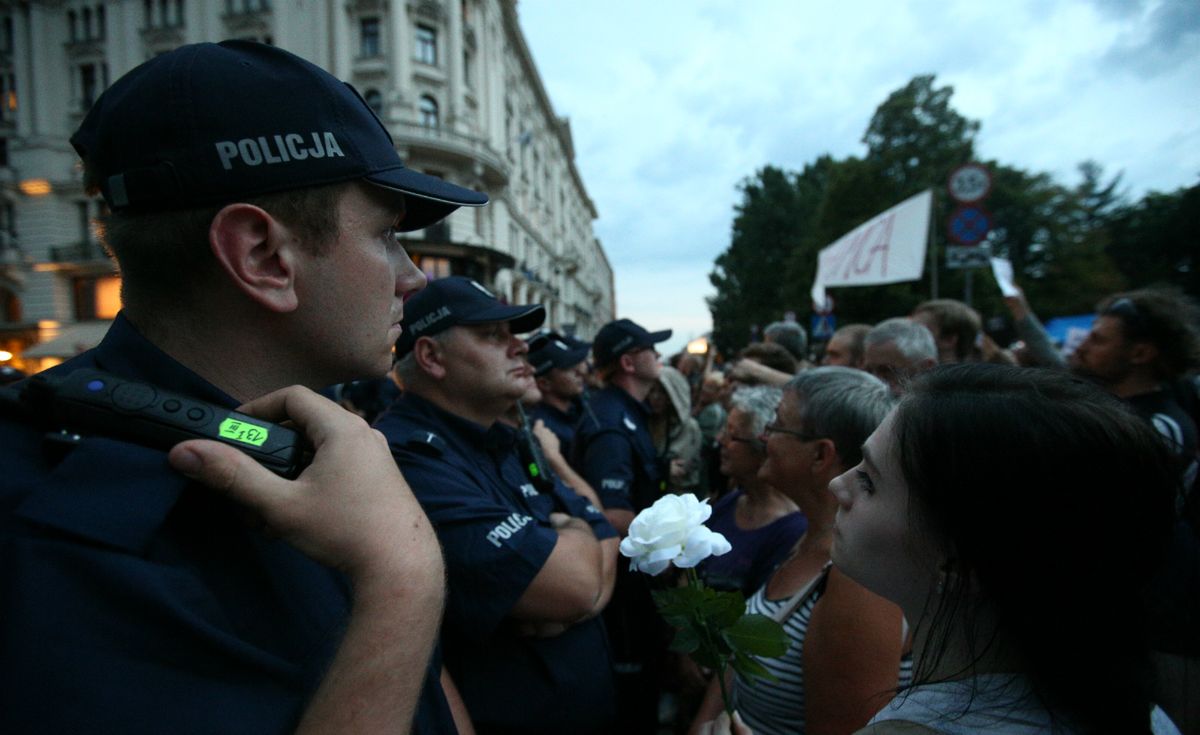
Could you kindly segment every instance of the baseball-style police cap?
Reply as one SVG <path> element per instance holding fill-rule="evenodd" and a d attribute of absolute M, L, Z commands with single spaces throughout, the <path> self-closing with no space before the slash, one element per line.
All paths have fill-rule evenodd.
<path fill-rule="evenodd" d="M 401 334 L 395 346 L 397 360 L 408 354 L 418 338 L 438 334 L 454 326 L 504 322 L 508 322 L 514 335 L 537 329 L 545 320 L 545 308 L 540 304 L 513 306 L 502 304 L 491 291 L 475 280 L 460 276 L 452 276 L 433 281 L 405 303 Z"/>
<path fill-rule="evenodd" d="M 246 41 L 186 45 L 145 62 L 122 77 L 99 97 L 70 142 L 96 175 L 104 199 L 112 210 L 151 211 L 219 204 L 247 197 L 360 179 L 405 194 L 406 214 L 397 229 L 409 231 L 425 228 L 462 206 L 481 206 L 488 196 L 405 168 L 384 125 L 354 89 L 308 61 L 277 47 Z"/>
<path fill-rule="evenodd" d="M 595 339 L 593 349 L 596 364 L 601 366 L 609 364 L 630 350 L 651 346 L 669 339 L 673 330 L 664 330 L 651 333 L 636 323 L 628 319 L 620 319 L 609 323 L 602 327 Z"/>
<path fill-rule="evenodd" d="M 527 358 L 533 367 L 536 375 L 540 377 L 555 368 L 562 369 L 570 368 L 584 361 L 587 357 L 591 347 L 591 343 L 574 341 L 553 331 L 539 334 L 527 341 L 529 352 Z"/>

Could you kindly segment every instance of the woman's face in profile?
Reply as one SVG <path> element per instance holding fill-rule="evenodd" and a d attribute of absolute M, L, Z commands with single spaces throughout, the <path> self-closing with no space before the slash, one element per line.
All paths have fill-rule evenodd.
<path fill-rule="evenodd" d="M 863 461 L 832 481 L 829 488 L 838 500 L 832 555 L 833 562 L 846 574 L 875 593 L 900 604 L 917 594 L 922 602 L 937 577 L 936 555 L 932 553 L 925 536 L 914 529 L 910 516 L 909 491 L 902 474 L 894 444 L 895 411 L 889 414 L 864 445 Z"/>

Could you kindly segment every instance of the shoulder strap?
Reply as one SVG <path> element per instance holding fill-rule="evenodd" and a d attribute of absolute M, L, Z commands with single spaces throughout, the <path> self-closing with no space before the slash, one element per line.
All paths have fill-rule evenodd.
<path fill-rule="evenodd" d="M 832 561 L 827 561 L 819 573 L 769 617 L 781 625 L 812 595 L 825 580 L 832 565 Z"/>

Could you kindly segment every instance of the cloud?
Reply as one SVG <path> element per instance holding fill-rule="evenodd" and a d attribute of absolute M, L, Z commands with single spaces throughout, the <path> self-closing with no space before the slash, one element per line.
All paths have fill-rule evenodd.
<path fill-rule="evenodd" d="M 840 0 L 836 3 L 797 3 L 792 0 L 664 0 L 650 4 L 639 0 L 521 0 L 518 10 L 531 50 L 558 113 L 571 118 L 581 176 L 601 215 L 594 225 L 613 265 L 621 314 L 657 328 L 675 325 L 682 331 L 706 331 L 708 278 L 715 257 L 728 246 L 738 183 L 768 163 L 797 171 L 824 153 L 840 158 L 864 153 L 861 137 L 879 103 L 917 74 L 931 73 L 955 88 L 954 107 L 982 124 L 976 148 L 981 156 L 1075 183 L 1078 162 L 1095 158 L 1112 174 L 1122 170 L 1133 195 L 1195 183 L 1200 166 L 1200 6 L 1191 0 L 1132 2 L 1089 0 L 982 2 Z"/>

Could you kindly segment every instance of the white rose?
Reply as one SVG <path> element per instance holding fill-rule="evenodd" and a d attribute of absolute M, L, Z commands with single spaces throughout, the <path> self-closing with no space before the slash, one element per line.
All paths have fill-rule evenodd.
<path fill-rule="evenodd" d="M 659 574 L 671 564 L 683 568 L 693 567 L 706 558 L 727 553 L 732 547 L 723 535 L 712 531 L 703 525 L 713 511 L 706 501 L 700 501 L 694 494 L 681 495 L 667 495 L 660 498 L 650 507 L 639 513 L 631 523 L 627 537 L 620 544 L 620 552 L 631 559 L 631 569 L 653 575 Z"/>

